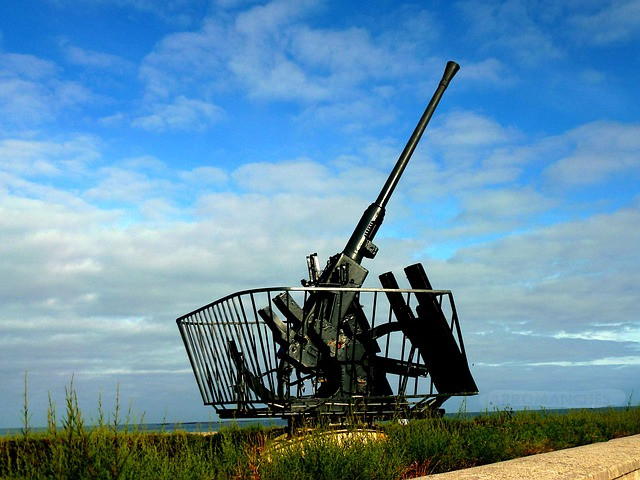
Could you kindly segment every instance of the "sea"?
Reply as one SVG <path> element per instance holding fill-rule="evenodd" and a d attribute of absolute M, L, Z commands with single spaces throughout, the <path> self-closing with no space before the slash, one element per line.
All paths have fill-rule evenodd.
<path fill-rule="evenodd" d="M 275 418 L 267 419 L 217 420 L 202 422 L 157 423 L 148 423 L 124 425 L 118 425 L 117 430 L 123 432 L 174 433 L 172 432 L 205 433 L 216 432 L 223 428 L 230 427 L 248 428 L 256 426 L 267 427 L 285 427 L 287 424 L 286 420 Z M 12 428 L 0 428 L 0 437 L 24 435 L 24 427 Z M 29 427 L 29 432 L 34 434 L 47 432 L 48 427 Z M 86 426 L 91 430 L 92 426 Z M 58 429 L 62 428 L 58 425 Z"/>
<path fill-rule="evenodd" d="M 287 421 L 281 418 L 271 417 L 273 418 L 255 419 L 215 420 L 202 422 L 158 423 L 148 423 L 125 425 L 118 425 L 118 431 L 127 432 L 170 433 L 176 432 L 199 433 L 212 433 L 226 427 L 237 427 L 241 428 L 258 427 L 287 427 Z M 548 414 L 556 414 L 560 415 L 579 410 L 599 411 L 616 410 L 624 410 L 630 408 L 639 408 L 635 406 L 616 406 L 612 407 L 554 409 L 542 410 Z M 504 414 L 506 411 L 497 411 L 467 412 L 457 412 L 445 413 L 444 416 L 450 418 L 472 418 L 482 415 Z M 13 428 L 0 428 L 0 437 L 21 435 L 25 433 L 23 427 Z M 47 431 L 47 427 L 29 427 L 29 433 L 43 433 Z M 511 410 L 514 414 L 521 410 Z M 539 411 L 531 409 L 527 411 Z"/>

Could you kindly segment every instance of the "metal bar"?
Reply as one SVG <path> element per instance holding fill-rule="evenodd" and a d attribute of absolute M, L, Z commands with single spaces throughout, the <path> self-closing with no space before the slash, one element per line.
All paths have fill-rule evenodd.
<path fill-rule="evenodd" d="M 232 376 L 233 372 L 232 364 L 227 351 L 228 347 L 225 339 L 221 338 L 221 333 L 224 333 L 222 326 L 219 319 L 218 314 L 214 306 L 204 311 L 204 315 L 210 319 L 215 319 L 217 328 L 211 330 L 211 338 L 218 354 L 214 357 L 219 369 L 220 374 L 225 380 L 226 389 L 224 397 L 229 400 L 233 399 L 233 380 Z"/>
<path fill-rule="evenodd" d="M 208 349 L 202 348 L 200 355 L 205 363 L 208 363 L 212 367 L 214 374 L 214 378 L 219 381 L 220 377 L 220 369 L 215 367 L 215 365 L 217 358 L 212 341 L 212 337 L 214 330 L 214 326 L 206 319 L 206 312 L 199 312 L 196 315 L 199 320 L 194 326 L 198 333 L 206 342 L 209 347 Z M 210 388 L 212 402 L 216 402 L 223 398 L 224 391 L 220 389 L 220 385 L 216 385 L 215 391 Z"/>
<path fill-rule="evenodd" d="M 390 289 L 370 287 L 361 287 L 357 288 L 351 287 L 321 287 L 317 286 L 307 287 L 292 287 L 281 286 L 277 287 L 269 287 L 253 289 L 239 291 L 221 298 L 184 315 L 178 318 L 178 320 L 184 319 L 199 311 L 203 310 L 225 301 L 233 297 L 240 295 L 244 295 L 252 293 L 262 293 L 276 291 L 303 292 L 337 292 L 341 291 L 350 292 L 377 292 L 396 291 L 402 293 L 410 292 L 421 293 L 451 293 L 450 290 L 399 288 L 401 289 Z"/>
<path fill-rule="evenodd" d="M 202 384 L 204 389 L 205 382 L 204 382 L 206 375 L 206 360 L 204 357 L 203 342 L 202 333 L 200 329 L 200 325 L 194 325 L 190 330 L 192 337 L 192 344 L 195 350 L 193 350 L 197 360 L 197 364 L 199 365 L 198 372 L 199 379 Z M 211 403 L 213 396 L 209 390 L 206 390 L 207 394 L 207 400 Z"/>
<path fill-rule="evenodd" d="M 232 341 L 238 344 L 242 345 L 240 329 L 242 322 L 238 320 L 237 313 L 234 307 L 237 297 L 233 297 L 222 305 L 222 310 L 226 320 L 232 319 L 236 322 L 232 325 L 227 321 L 225 326 L 228 327 L 227 336 L 227 345 Z M 258 394 L 252 388 L 245 392 L 246 397 L 242 398 L 238 397 L 238 401 L 239 405 L 247 405 L 251 403 L 251 400 L 258 400 L 262 401 L 262 399 L 258 398 Z M 246 374 L 240 367 L 244 367 L 246 365 L 246 361 L 240 366 L 234 363 L 236 367 L 236 372 L 240 378 Z M 241 386 L 248 387 L 249 384 L 244 380 L 240 385 L 237 382 L 236 387 Z"/>
<path fill-rule="evenodd" d="M 193 348 L 191 344 L 191 340 L 188 331 L 189 327 L 178 322 L 179 328 L 183 342 L 187 351 L 188 357 L 193 371 L 196 378 L 196 382 L 199 390 L 203 399 L 206 404 L 206 395 L 202 385 L 200 379 L 194 358 Z"/>
<path fill-rule="evenodd" d="M 249 294 L 251 302 L 253 314 L 256 319 L 256 326 L 257 334 L 260 345 L 260 349 L 265 367 L 265 369 L 270 371 L 274 369 L 274 366 L 267 360 L 267 356 L 263 340 L 263 336 L 260 331 L 260 326 L 258 320 L 258 310 L 256 306 L 254 294 Z M 276 391 L 272 376 L 268 375 L 269 386 L 272 391 Z M 270 295 L 267 296 L 270 298 Z"/>
<path fill-rule="evenodd" d="M 234 309 L 233 313 L 236 317 L 245 320 L 236 326 L 236 336 L 242 339 L 241 345 L 243 345 L 242 351 L 252 352 L 250 349 L 251 345 L 247 337 L 248 333 L 249 335 L 248 329 L 244 328 L 246 324 L 246 317 L 244 309 L 240 306 L 242 303 L 242 297 L 238 296 L 231 303 Z M 262 378 L 261 370 L 257 361 L 257 356 L 255 355 L 246 355 L 249 360 L 250 371 L 252 369 L 254 374 L 260 378 L 262 383 Z"/>

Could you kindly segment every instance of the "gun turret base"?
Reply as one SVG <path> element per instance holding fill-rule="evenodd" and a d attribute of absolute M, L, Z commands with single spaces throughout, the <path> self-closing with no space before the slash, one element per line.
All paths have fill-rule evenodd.
<path fill-rule="evenodd" d="M 177 319 L 178 324 L 204 404 L 213 406 L 221 418 L 253 418 L 268 417 L 343 420 L 348 417 L 383 419 L 433 415 L 450 396 L 477 394 L 477 388 L 469 371 L 452 293 L 448 291 L 423 288 L 400 289 L 391 273 L 381 276 L 383 288 L 315 287 L 277 287 L 243 291 L 225 297 Z M 319 299 L 330 298 L 337 309 L 348 299 L 350 303 L 334 325 L 317 313 Z M 423 339 L 434 332 L 438 333 L 437 348 Z M 419 268 L 414 266 L 407 269 L 414 284 Z"/>

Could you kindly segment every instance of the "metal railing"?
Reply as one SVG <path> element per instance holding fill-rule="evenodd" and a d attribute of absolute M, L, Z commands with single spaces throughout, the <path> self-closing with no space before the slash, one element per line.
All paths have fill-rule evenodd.
<path fill-rule="evenodd" d="M 447 290 L 421 290 L 413 289 L 325 287 L 271 287 L 237 292 L 180 317 L 177 322 L 204 403 L 213 406 L 221 418 L 237 417 L 285 416 L 352 412 L 389 416 L 401 410 L 420 411 L 438 407 L 452 395 L 470 395 L 478 392 L 437 392 L 424 351 L 416 348 L 390 300 L 399 296 L 413 313 L 421 295 L 429 295 L 436 302 L 460 356 L 467 365 L 465 350 L 452 293 Z M 366 335 L 375 353 L 369 362 L 379 374 L 378 382 L 388 382 L 389 389 L 382 395 L 357 393 L 357 388 L 346 388 L 327 396 L 322 386 L 328 380 L 316 371 L 299 366 L 283 353 L 283 338 L 305 338 L 304 325 L 296 325 L 294 319 L 279 320 L 274 313 L 278 299 L 299 307 L 303 318 L 308 314 L 304 309 L 311 294 L 353 295 L 355 290 L 359 310 L 364 313 L 357 335 Z M 334 342 L 330 341 L 331 355 L 338 357 L 342 337 L 337 334 Z M 343 362 L 347 365 L 358 360 L 346 350 Z M 416 322 L 432 321 L 415 313 Z M 273 325 L 280 321 L 279 331 Z M 447 357 L 436 361 L 447 362 Z"/>

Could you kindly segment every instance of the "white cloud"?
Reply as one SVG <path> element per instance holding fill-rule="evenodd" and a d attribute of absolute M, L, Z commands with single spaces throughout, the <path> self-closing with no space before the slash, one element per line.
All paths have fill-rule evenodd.
<path fill-rule="evenodd" d="M 291 25 L 316 2 L 275 1 L 267 4 L 253 7 L 231 18 L 223 14 L 221 18 L 209 17 L 201 30 L 194 32 L 184 32 L 172 34 L 164 38 L 153 52 L 148 55 L 141 67 L 141 74 L 153 96 L 162 97 L 175 94 L 176 89 L 193 88 L 199 96 L 213 89 L 246 87 L 249 96 L 273 98 L 309 98 L 326 97 L 329 93 L 325 87 L 311 81 L 287 51 L 291 43 Z"/>
<path fill-rule="evenodd" d="M 441 126 L 430 130 L 431 142 L 448 150 L 452 148 L 460 149 L 469 148 L 475 149 L 504 144 L 508 141 L 513 141 L 518 134 L 516 130 L 504 127 L 494 120 L 478 113 L 465 111 L 458 111 L 440 117 Z"/>
<path fill-rule="evenodd" d="M 640 324 L 632 325 L 619 322 L 614 324 L 594 325 L 595 329 L 579 332 L 569 332 L 561 331 L 553 336 L 555 338 L 575 338 L 589 340 L 598 340 L 624 342 L 637 342 L 640 337 Z"/>
<path fill-rule="evenodd" d="M 418 150 L 411 166 L 412 174 L 402 180 L 412 200 L 424 204 L 425 216 L 436 224 L 429 234 L 441 238 L 443 225 L 450 236 L 496 235 L 516 229 L 527 229 L 534 225 L 551 223 L 559 219 L 565 220 L 590 211 L 600 202 L 600 209 L 613 208 L 609 188 L 614 188 L 622 204 L 632 202 L 637 190 L 634 186 L 640 170 L 636 152 L 640 149 L 638 125 L 609 122 L 593 122 L 557 135 L 531 139 L 525 138 L 522 132 L 503 126 L 489 118 L 471 112 L 456 112 L 441 117 L 441 125 L 434 126 L 426 140 L 427 159 Z M 573 194 L 578 187 L 597 188 L 589 198 L 580 199 Z"/>
<path fill-rule="evenodd" d="M 341 130 L 350 135 L 360 134 L 368 129 L 390 125 L 397 117 L 397 110 L 388 104 L 389 99 L 376 98 L 369 96 L 361 99 L 349 98 L 342 100 L 335 100 L 328 103 L 311 104 L 295 117 L 296 123 L 310 129 L 318 125 L 340 126 Z M 381 93 L 380 97 L 387 97 L 386 93 Z M 390 159 L 399 154 L 394 152 Z"/>
<path fill-rule="evenodd" d="M 148 130 L 160 132 L 168 130 L 203 130 L 213 123 L 220 121 L 225 115 L 223 110 L 213 103 L 201 100 L 188 98 L 181 95 L 175 98 L 171 103 L 157 103 L 152 106 L 152 113 L 135 118 L 131 123 L 134 126 Z"/>
<path fill-rule="evenodd" d="M 55 117 L 56 109 L 54 105 L 52 92 L 45 87 L 35 82 L 26 81 L 16 78 L 5 79 L 0 78 L 0 114 L 6 119 L 8 123 L 23 125 L 36 124 L 53 119 Z"/>
<path fill-rule="evenodd" d="M 94 8 L 97 6 L 103 6 L 104 8 L 117 9 L 137 10 L 143 13 L 151 14 L 169 24 L 183 28 L 188 26 L 197 21 L 201 13 L 206 10 L 208 4 L 208 0 L 173 0 L 169 1 L 159 0 L 48 0 L 52 3 L 59 7 L 82 8 Z"/>
<path fill-rule="evenodd" d="M 213 185 L 225 185 L 228 180 L 228 174 L 222 168 L 207 166 L 201 166 L 189 171 L 182 171 L 178 173 L 180 179 L 190 184 Z"/>
<path fill-rule="evenodd" d="M 456 76 L 456 82 L 464 81 L 473 84 L 477 89 L 477 85 L 487 83 L 499 86 L 506 86 L 511 85 L 517 82 L 509 66 L 502 61 L 494 57 L 491 57 L 477 62 L 462 62 L 460 71 Z"/>
<path fill-rule="evenodd" d="M 244 97 L 256 101 L 282 101 L 299 103 L 311 118 L 348 119 L 355 125 L 372 121 L 382 123 L 389 122 L 388 101 L 394 89 L 390 80 L 400 78 L 409 82 L 419 74 L 422 82 L 425 70 L 424 63 L 441 64 L 432 58 L 419 60 L 429 54 L 412 50 L 406 41 L 398 41 L 399 36 L 377 35 L 363 28 L 325 29 L 313 27 L 306 19 L 321 6 L 315 1 L 296 2 L 279 0 L 256 6 L 239 13 L 221 12 L 208 16 L 200 30 L 167 35 L 144 60 L 139 71 L 146 88 L 146 103 L 153 109 L 180 93 L 195 99 L 206 99 L 238 92 Z"/>
<path fill-rule="evenodd" d="M 589 43 L 605 45 L 632 39 L 637 37 L 640 32 L 640 2 L 636 0 L 611 0 L 597 4 L 598 10 L 575 14 L 568 19 L 568 23 L 573 27 L 575 36 Z"/>
<path fill-rule="evenodd" d="M 638 151 L 640 147 L 640 125 L 634 124 L 623 124 L 612 122 L 597 122 L 581 126 L 566 133 L 559 141 L 554 142 L 560 152 L 568 151 L 566 155 L 560 158 L 550 165 L 544 173 L 549 181 L 562 186 L 591 185 L 607 180 L 615 176 L 630 176 L 637 177 L 640 173 L 640 163 L 638 159 Z"/>
<path fill-rule="evenodd" d="M 564 361 L 552 362 L 539 362 L 530 364 L 533 366 L 561 366 L 565 367 L 588 366 L 621 366 L 640 365 L 640 356 L 629 356 L 625 357 L 609 357 L 577 362 Z"/>
<path fill-rule="evenodd" d="M 60 45 L 64 52 L 68 61 L 73 64 L 96 69 L 109 70 L 111 74 L 115 71 L 124 72 L 134 71 L 134 64 L 116 55 L 82 48 L 71 44 L 66 40 L 61 40 Z"/>
<path fill-rule="evenodd" d="M 0 113 L 5 123 L 2 127 L 16 126 L 24 128 L 48 122 L 56 118 L 59 114 L 67 109 L 93 101 L 94 97 L 92 93 L 78 82 L 60 79 L 58 67 L 52 62 L 40 59 L 32 55 L 5 53 L 0 53 Z"/>
<path fill-rule="evenodd" d="M 33 55 L 26 54 L 6 53 L 0 53 L 0 78 L 21 77 L 30 80 L 36 80 L 47 79 L 54 76 L 58 73 L 58 67 L 51 61 L 41 59 Z"/>
<path fill-rule="evenodd" d="M 478 45 L 482 49 L 491 51 L 502 52 L 506 51 L 520 62 L 524 62 L 529 65 L 539 65 L 540 63 L 565 56 L 564 50 L 558 45 L 547 24 L 553 20 L 558 10 L 550 2 L 543 5 L 538 2 L 530 2 L 526 0 L 514 0 L 486 2 L 474 0 L 467 0 L 456 4 L 462 12 L 463 16 L 470 24 L 470 40 Z"/>
<path fill-rule="evenodd" d="M 264 163 L 252 163 L 244 164 L 233 173 L 233 177 L 237 185 L 242 189 L 246 191 L 264 193 L 274 193 L 295 192 L 317 194 L 325 191 L 330 175 L 326 167 L 316 162 L 306 159 L 300 159 L 276 164 Z"/>
<path fill-rule="evenodd" d="M 413 173 L 403 180 L 413 199 L 443 203 L 447 197 L 457 199 L 461 196 L 472 196 L 477 191 L 488 187 L 495 189 L 500 186 L 507 185 L 511 188 L 517 188 L 525 166 L 531 161 L 531 154 L 528 149 L 519 145 L 523 138 L 523 133 L 514 128 L 504 126 L 495 120 L 475 112 L 455 111 L 448 114 L 440 115 L 435 125 L 430 125 L 423 145 L 417 149 L 411 167 Z"/>
<path fill-rule="evenodd" d="M 293 57 L 308 68 L 317 68 L 330 72 L 329 82 L 332 87 L 344 88 L 348 86 L 356 85 L 367 79 L 400 75 L 403 68 L 407 68 L 406 62 L 400 60 L 388 46 L 374 39 L 366 29 L 353 27 L 342 31 L 313 29 L 307 26 L 297 27 L 292 34 L 291 45 L 290 49 Z"/>
<path fill-rule="evenodd" d="M 475 224 L 484 223 L 495 232 L 499 230 L 499 226 L 507 224 L 511 228 L 528 224 L 534 216 L 546 212 L 558 202 L 551 199 L 541 193 L 528 188 L 502 188 L 500 189 L 484 189 L 466 194 L 461 192 L 461 207 L 464 213 L 459 219 L 465 222 L 470 221 Z"/>
<path fill-rule="evenodd" d="M 151 101 L 155 99 L 163 99 L 195 88 L 199 92 L 208 92 L 213 89 L 224 87 L 228 78 L 226 63 L 228 57 L 227 50 L 231 48 L 237 48 L 236 39 L 225 30 L 224 26 L 210 20 L 205 22 L 203 27 L 199 31 L 174 33 L 165 37 L 157 44 L 156 48 L 145 57 L 140 66 L 140 77 L 144 82 Z"/>
<path fill-rule="evenodd" d="M 79 135 L 63 141 L 9 138 L 0 141 L 0 169 L 25 177 L 34 177 L 38 176 L 51 177 L 60 177 L 64 176 L 77 177 L 86 174 L 88 164 L 100 156 L 98 145 L 98 140 L 94 137 L 86 135 Z"/>
<path fill-rule="evenodd" d="M 539 333 L 582 332 L 589 330 L 591 325 L 620 321 L 637 326 L 640 320 L 635 312 L 637 293 L 633 286 L 640 281 L 638 259 L 634 252 L 640 241 L 639 235 L 633 225 L 640 221 L 640 210 L 635 206 L 609 214 L 597 215 L 587 219 L 563 223 L 521 234 L 515 234 L 503 239 L 459 250 L 447 266 L 451 276 L 459 275 L 462 290 L 472 289 L 464 295 L 475 297 L 474 315 L 486 317 L 493 325 L 512 325 L 522 321 L 532 330 Z M 491 312 L 489 320 L 486 312 Z"/>
<path fill-rule="evenodd" d="M 244 6 L 249 5 L 260 3 L 261 0 L 213 0 L 214 4 L 222 8 L 236 8 Z"/>
<path fill-rule="evenodd" d="M 601 71 L 592 69 L 593 68 L 588 68 L 580 73 L 580 79 L 588 84 L 603 84 L 606 80 L 606 74 Z"/>
<path fill-rule="evenodd" d="M 288 0 L 273 0 L 273 1 L 251 7 L 251 8 L 238 14 L 235 20 L 235 29 L 242 34 L 248 37 L 258 38 L 264 35 L 272 38 L 273 33 L 291 24 L 291 22 L 308 14 L 309 11 L 316 9 L 320 2 L 317 0 L 304 0 L 300 1 Z"/>
<path fill-rule="evenodd" d="M 97 174 L 97 184 L 84 192 L 84 197 L 92 201 L 120 204 L 135 205 L 143 200 L 152 198 L 159 194 L 166 196 L 170 196 L 172 191 L 172 186 L 169 182 L 158 179 L 151 179 L 145 172 L 113 166 L 109 166 L 100 169 Z"/>

